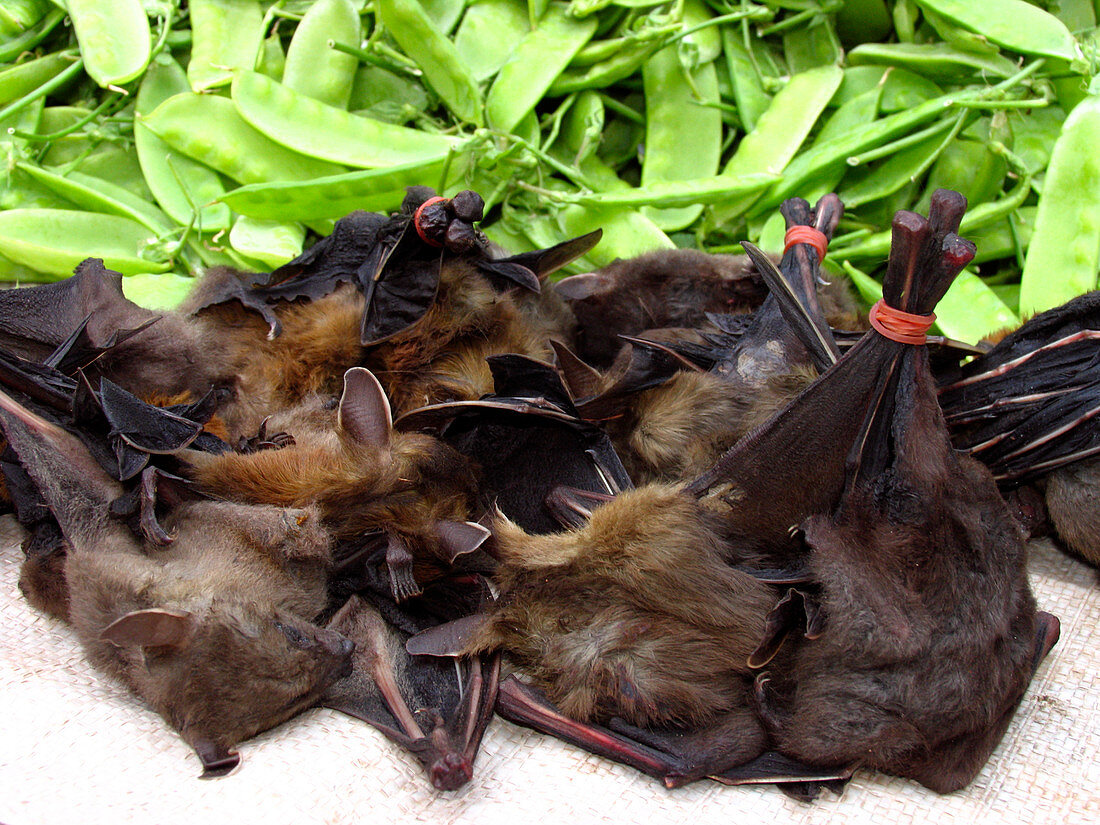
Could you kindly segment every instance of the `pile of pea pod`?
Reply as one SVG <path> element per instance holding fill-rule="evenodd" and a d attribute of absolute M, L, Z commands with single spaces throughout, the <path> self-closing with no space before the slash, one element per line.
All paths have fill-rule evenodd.
<path fill-rule="evenodd" d="M 445 192 L 474 188 L 486 199 L 485 233 L 513 253 L 544 246 L 601 226 L 605 239 L 572 269 L 582 271 L 651 249 L 680 245 L 729 252 L 743 239 L 774 250 L 783 237 L 776 206 L 787 197 L 839 192 L 847 211 L 827 260 L 833 274 L 847 273 L 868 302 L 874 300 L 896 209 L 924 210 L 937 187 L 961 190 L 971 201 L 962 233 L 978 242 L 978 266 L 962 276 L 940 306 L 938 326 L 943 333 L 971 340 L 1096 286 L 1100 239 L 1100 86 L 1089 89 L 1097 60 L 1099 0 L 519 0 L 7 0 L 0 9 L 0 281 L 23 282 L 65 277 L 87 256 L 127 275 L 127 292 L 150 306 L 169 306 L 202 268 L 220 264 L 261 271 L 283 264 L 352 209 L 394 210 L 409 185 L 428 185 Z"/>

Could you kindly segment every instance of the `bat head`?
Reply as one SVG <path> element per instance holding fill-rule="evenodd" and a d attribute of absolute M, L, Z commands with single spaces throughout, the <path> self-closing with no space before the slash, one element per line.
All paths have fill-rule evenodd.
<path fill-rule="evenodd" d="M 135 681 L 144 688 L 140 691 L 197 752 L 204 764 L 204 779 L 225 774 L 240 760 L 231 750 L 236 744 L 278 724 L 315 703 L 324 689 L 350 671 L 353 643 L 338 634 L 289 613 L 257 607 L 243 600 L 236 603 L 214 601 L 202 612 L 160 607 L 133 611 L 112 622 L 100 634 L 101 641 L 139 653 Z"/>

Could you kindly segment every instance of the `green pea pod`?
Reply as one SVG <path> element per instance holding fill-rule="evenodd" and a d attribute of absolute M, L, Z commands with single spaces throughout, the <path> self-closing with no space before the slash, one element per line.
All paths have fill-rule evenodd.
<path fill-rule="evenodd" d="M 953 118 L 946 118 L 937 125 L 939 133 L 933 133 L 915 145 L 897 152 L 866 173 L 862 178 L 842 190 L 839 195 L 846 209 L 853 209 L 859 206 L 891 195 L 923 175 L 955 138 L 964 123 L 965 113 Z"/>
<path fill-rule="evenodd" d="M 864 42 L 882 40 L 889 35 L 893 27 L 891 17 L 884 0 L 846 0 L 836 14 L 835 23 L 837 34 L 843 44 L 850 47 Z"/>
<path fill-rule="evenodd" d="M 290 150 L 273 141 L 247 123 L 238 113 L 232 100 L 220 96 L 185 93 L 171 97 L 142 119 L 147 126 L 173 148 L 241 183 L 306 180 L 338 174 L 342 168 Z"/>
<path fill-rule="evenodd" d="M 761 79 L 757 74 L 758 59 L 751 51 L 754 44 L 746 44 L 738 26 L 726 26 L 721 28 L 724 57 L 726 61 L 732 95 L 737 108 L 738 116 L 745 131 L 750 133 L 754 128 L 757 121 L 770 104 L 771 96 L 764 88 Z"/>
<path fill-rule="evenodd" d="M 469 5 L 456 32 L 454 44 L 460 59 L 476 82 L 482 82 L 494 76 L 504 64 L 515 47 L 530 29 L 526 0 L 477 0 Z"/>
<path fill-rule="evenodd" d="M 47 0 L 7 0 L 4 6 L 0 6 L 0 38 L 14 38 L 38 23 L 47 12 L 51 5 Z"/>
<path fill-rule="evenodd" d="M 148 228 L 126 218 L 89 212 L 54 209 L 15 209 L 0 212 L 0 253 L 16 263 L 22 264 L 40 272 L 60 278 L 68 277 L 81 261 L 89 257 L 102 257 L 107 268 L 126 274 L 141 272 L 161 272 L 170 269 L 169 263 L 147 261 L 141 257 L 141 252 L 151 241 Z"/>
<path fill-rule="evenodd" d="M 659 227 L 634 208 L 567 206 L 556 213 L 557 222 L 565 237 L 574 237 L 599 229 L 603 229 L 603 235 L 599 244 L 585 255 L 598 267 L 606 266 L 619 258 L 628 258 L 659 249 L 672 249 L 676 246 Z"/>
<path fill-rule="evenodd" d="M 852 129 L 874 121 L 878 115 L 883 91 L 883 86 L 874 86 L 860 95 L 850 99 L 838 107 L 825 121 L 814 140 L 813 146 L 826 142 L 847 133 Z M 845 160 L 838 160 L 831 165 L 821 169 L 809 187 L 801 196 L 813 203 L 825 194 L 835 191 L 850 168 Z"/>
<path fill-rule="evenodd" d="M 154 201 L 153 195 L 147 184 L 135 151 L 124 144 L 106 144 L 98 147 L 92 152 L 80 158 L 73 164 L 67 167 L 70 171 L 77 171 L 88 177 L 101 179 L 110 183 L 152 206 Z"/>
<path fill-rule="evenodd" d="M 126 298 L 144 308 L 156 311 L 166 311 L 174 309 L 189 295 L 196 282 L 194 278 L 168 272 L 159 274 L 149 273 L 140 273 L 124 278 L 122 283 L 123 293 Z"/>
<path fill-rule="evenodd" d="M 355 57 L 335 50 L 328 46 L 329 40 L 355 45 L 360 42 L 360 21 L 356 5 L 349 0 L 317 0 L 307 11 L 298 25 L 288 47 L 282 81 L 285 86 L 293 91 L 341 109 L 346 109 L 358 63 Z"/>
<path fill-rule="evenodd" d="M 409 113 L 422 112 L 429 108 L 428 94 L 420 83 L 377 66 L 365 65 L 357 70 L 348 107 L 357 115 L 394 123 L 403 123 L 410 119 Z"/>
<path fill-rule="evenodd" d="M 597 27 L 595 18 L 579 20 L 566 16 L 564 4 L 552 3 L 538 23 L 517 45 L 499 71 L 486 96 L 486 118 L 490 127 L 509 133 L 527 113 L 531 111 L 579 49 L 590 40 Z"/>
<path fill-rule="evenodd" d="M 943 95 L 943 90 L 930 80 L 905 69 L 870 65 L 848 67 L 844 71 L 844 78 L 831 104 L 839 107 L 852 98 L 876 87 L 881 88 L 880 111 L 886 114 L 911 108 L 925 101 Z"/>
<path fill-rule="evenodd" d="M 604 129 L 606 114 L 603 100 L 598 93 L 592 90 L 586 90 L 578 94 L 572 106 L 566 114 L 563 122 L 561 140 L 571 156 L 566 162 L 576 166 L 596 152 Z"/>
<path fill-rule="evenodd" d="M 237 213 L 264 220 L 310 220 L 316 218 L 339 218 L 356 209 L 383 212 L 399 208 L 408 186 L 419 185 L 439 187 L 446 160 L 439 159 L 402 166 L 354 172 L 296 182 L 277 182 L 242 186 L 227 193 L 220 199 Z M 457 162 L 449 180 L 458 179 Z"/>
<path fill-rule="evenodd" d="M 278 267 L 301 254 L 305 235 L 305 227 L 298 222 L 260 220 L 240 215 L 234 223 L 229 235 L 229 241 L 234 250 L 273 269 Z"/>
<path fill-rule="evenodd" d="M 101 87 L 124 84 L 139 76 L 147 66 L 151 55 L 151 33 L 147 15 L 139 0 L 67 0 L 66 6 L 88 75 Z"/>
<path fill-rule="evenodd" d="M 282 81 L 286 63 L 286 55 L 280 38 L 276 33 L 264 39 L 259 57 L 255 67 L 257 71 L 277 81 Z"/>
<path fill-rule="evenodd" d="M 951 82 L 964 75 L 977 73 L 1000 78 L 1009 77 L 1017 71 L 1017 64 L 1000 54 L 983 54 L 962 50 L 944 42 L 923 44 L 903 43 L 865 43 L 850 51 L 848 57 L 849 65 L 885 65 L 906 67 L 929 78 Z"/>
<path fill-rule="evenodd" d="M 807 25 L 788 30 L 783 33 L 784 57 L 787 63 L 789 71 L 793 76 L 817 67 L 838 65 L 843 60 L 843 51 L 830 19 L 822 14 L 817 20 Z"/>
<path fill-rule="evenodd" d="M 1020 325 L 1020 319 L 977 274 L 967 268 L 957 276 L 944 296 L 936 305 L 936 327 L 946 336 L 968 342 L 976 342 L 999 330 L 1014 329 Z"/>
<path fill-rule="evenodd" d="M 1076 43 L 1066 26 L 1057 18 L 1025 0 L 983 0 L 979 3 L 971 0 L 916 0 L 917 5 L 972 31 L 1005 48 L 1019 53 L 1049 56 L 1071 61 L 1079 55 Z"/>
<path fill-rule="evenodd" d="M 930 203 L 931 193 L 940 188 L 950 189 L 960 192 L 974 205 L 986 202 L 997 196 L 1003 187 L 1008 170 L 1008 165 L 1004 157 L 991 151 L 985 141 L 971 140 L 956 140 L 946 147 L 932 168 L 925 186 L 925 193 L 915 207 L 917 211 L 925 213 Z"/>
<path fill-rule="evenodd" d="M 425 12 L 439 32 L 449 35 L 462 18 L 466 5 L 466 0 L 421 0 Z"/>
<path fill-rule="evenodd" d="M 413 59 L 421 69 L 427 82 L 457 118 L 483 126 L 482 99 L 476 83 L 461 61 L 453 43 L 436 28 L 417 0 L 376 0 L 375 8 L 387 31 L 392 35 L 406 55 Z"/>
<path fill-rule="evenodd" d="M 815 68 L 792 77 L 788 84 L 775 95 L 768 109 L 759 119 L 754 130 L 743 138 L 736 151 L 724 168 L 722 174 L 733 179 L 760 173 L 777 175 L 787 167 L 840 84 L 843 74 L 842 70 L 834 65 Z M 725 223 L 741 214 L 754 203 L 758 194 L 754 194 L 714 210 L 713 214 L 716 224 Z"/>
<path fill-rule="evenodd" d="M 953 22 L 926 8 L 923 11 L 923 17 L 930 27 L 949 45 L 959 50 L 971 52 L 985 56 L 995 55 L 999 52 L 998 47 L 983 36 L 957 26 Z"/>
<path fill-rule="evenodd" d="M 561 200 L 577 204 L 604 207 L 630 207 L 634 208 L 657 205 L 673 208 L 690 206 L 698 204 L 719 204 L 740 199 L 762 191 L 779 178 L 775 174 L 753 173 L 734 178 L 724 174 L 682 181 L 667 181 L 598 192 L 569 194 L 560 196 Z"/>
<path fill-rule="evenodd" d="M 813 147 L 797 156 L 786 168 L 783 176 L 753 207 L 753 212 L 761 212 L 775 207 L 787 198 L 798 195 L 811 185 L 820 169 L 906 134 L 921 124 L 939 117 L 947 107 L 957 102 L 980 99 L 981 92 L 977 90 L 963 90 L 926 101 L 911 109 L 893 114 L 861 127 L 854 128 L 847 134 Z"/>
<path fill-rule="evenodd" d="M 158 209 L 121 188 L 101 179 L 70 171 L 66 176 L 25 162 L 17 162 L 17 167 L 40 183 L 72 203 L 90 211 L 125 217 L 141 225 L 154 234 L 165 234 L 174 227 L 169 218 Z"/>
<path fill-rule="evenodd" d="M 646 134 L 641 179 L 643 189 L 659 183 L 713 177 L 718 171 L 722 145 L 722 121 L 719 109 L 700 104 L 718 101 L 717 69 L 712 62 L 687 71 L 682 65 L 677 46 L 668 46 L 645 62 L 642 72 L 646 104 Z M 646 208 L 643 213 L 665 231 L 679 230 L 691 224 L 702 212 L 702 201 L 679 208 Z"/>
<path fill-rule="evenodd" d="M 1035 228 L 1028 250 L 1021 280 L 1020 311 L 1025 314 L 1036 313 L 1061 304 L 1078 294 L 1095 289 L 1100 261 L 1100 155 L 1096 152 L 1100 143 L 1100 95 L 1089 95 L 1076 106 L 1068 116 L 1053 149 L 1038 205 Z"/>
<path fill-rule="evenodd" d="M 188 92 L 189 84 L 185 72 L 167 53 L 161 53 L 150 65 L 139 87 L 135 105 L 134 146 L 147 184 L 158 204 L 177 224 L 188 225 L 198 208 L 197 225 L 203 230 L 218 231 L 229 227 L 229 208 L 221 204 L 210 204 L 226 192 L 220 176 L 211 168 L 173 149 L 153 132 L 140 117 L 150 114 L 160 104 L 174 95 Z"/>
<path fill-rule="evenodd" d="M 1026 206 L 1020 208 L 1009 218 L 968 232 L 967 238 L 976 244 L 978 250 L 973 262 L 976 265 L 989 261 L 1018 256 L 1022 259 L 1022 250 L 1026 249 L 1033 234 L 1037 206 Z M 1018 305 L 1018 291 L 1013 304 Z"/>
<path fill-rule="evenodd" d="M 626 78 L 633 74 L 655 53 L 663 46 L 661 40 L 641 40 L 629 44 L 613 57 L 590 66 L 577 69 L 568 69 L 562 72 L 549 88 L 547 94 L 553 97 L 587 89 L 601 89 Z"/>
<path fill-rule="evenodd" d="M 40 58 L 23 62 L 0 70 L 0 104 L 4 104 L 22 97 L 35 90 L 58 75 L 73 64 L 75 57 L 74 52 L 56 52 Z"/>
<path fill-rule="evenodd" d="M 404 164 L 443 157 L 462 142 L 457 138 L 433 134 L 353 114 L 297 93 L 265 76 L 255 72 L 242 71 L 233 79 L 232 100 L 240 116 L 250 125 L 281 145 L 311 157 L 351 166 L 370 168 Z"/>
<path fill-rule="evenodd" d="M 192 39 L 191 57 L 187 67 L 187 75 L 193 91 L 199 92 L 228 84 L 232 80 L 234 69 L 252 69 L 260 50 L 264 28 L 262 8 L 258 0 L 190 0 L 189 4 Z"/>
<path fill-rule="evenodd" d="M 53 8 L 46 13 L 39 21 L 19 34 L 3 40 L 0 44 L 0 63 L 12 61 L 20 55 L 30 51 L 47 37 L 66 15 L 63 9 Z"/>

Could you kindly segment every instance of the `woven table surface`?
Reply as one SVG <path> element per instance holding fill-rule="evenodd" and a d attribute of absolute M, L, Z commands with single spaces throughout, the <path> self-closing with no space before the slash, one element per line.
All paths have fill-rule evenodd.
<path fill-rule="evenodd" d="M 6 825 L 133 823 L 220 825 L 224 823 L 463 823 L 528 825 L 521 817 L 539 815 L 548 822 L 589 823 L 807 823 L 845 823 L 967 825 L 978 823 L 1100 823 L 1100 586 L 1095 570 L 1063 554 L 1048 542 L 1032 543 L 1030 575 L 1039 607 L 1061 618 L 1061 640 L 1038 671 L 1001 745 L 973 783 L 963 791 L 942 797 L 912 782 L 860 770 L 840 797 L 825 794 L 812 805 L 796 803 L 771 786 L 733 788 L 706 781 L 670 791 L 643 775 L 497 718 L 490 724 L 470 785 L 455 793 L 434 792 L 417 762 L 366 725 L 328 710 L 314 710 L 241 745 L 242 765 L 228 778 L 200 782 L 198 757 L 159 718 L 125 690 L 92 671 L 68 627 L 33 610 L 17 591 L 21 533 L 10 517 L 0 518 L 0 681 L 4 706 L 0 719 L 0 821 Z"/>

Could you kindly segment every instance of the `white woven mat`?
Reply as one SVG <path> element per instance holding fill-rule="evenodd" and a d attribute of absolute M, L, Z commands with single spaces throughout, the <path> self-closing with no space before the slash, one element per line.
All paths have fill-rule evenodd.
<path fill-rule="evenodd" d="M 0 519 L 0 819 L 6 825 L 141 823 L 203 825 L 413 822 L 529 825 L 521 817 L 539 815 L 549 822 L 755 825 L 759 823 L 928 823 L 955 825 L 982 823 L 1096 823 L 1100 821 L 1100 594 L 1096 572 L 1044 543 L 1034 545 L 1030 567 L 1039 605 L 1062 619 L 1062 639 L 1041 667 L 1000 747 L 972 785 L 962 792 L 941 797 L 912 782 L 860 771 L 839 798 L 826 795 L 813 805 L 797 804 L 772 787 L 730 788 L 704 781 L 670 792 L 645 776 L 499 719 L 490 724 L 472 783 L 456 794 L 431 790 L 418 764 L 366 725 L 326 710 L 311 711 L 241 746 L 242 766 L 227 779 L 199 781 L 200 762 L 174 733 L 123 689 L 98 677 L 86 664 L 68 627 L 34 612 L 17 592 L 19 528 L 8 518 Z"/>

